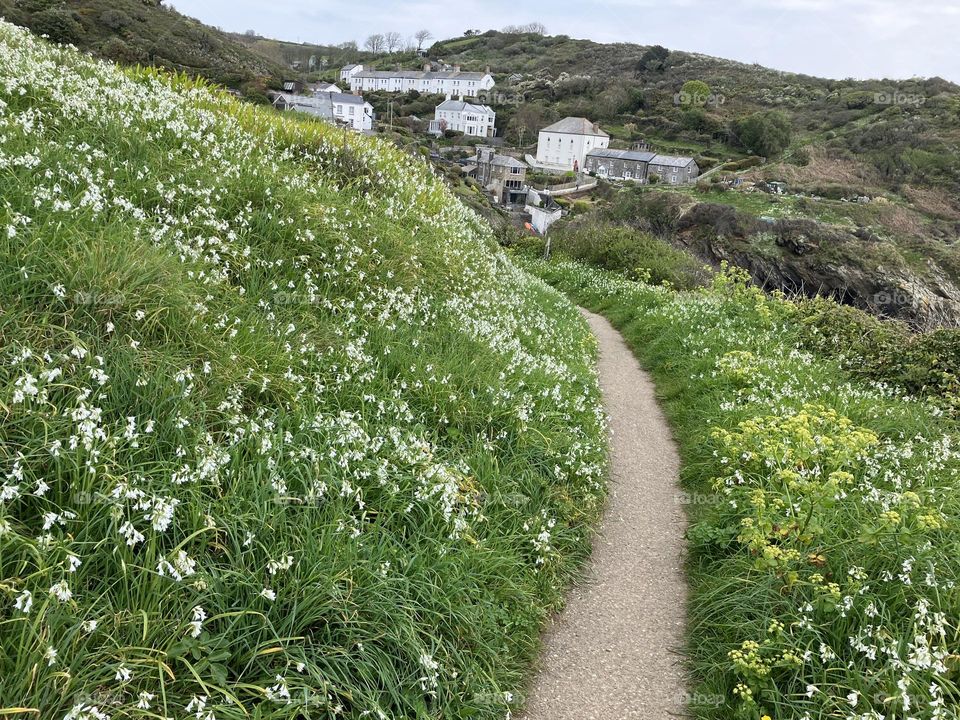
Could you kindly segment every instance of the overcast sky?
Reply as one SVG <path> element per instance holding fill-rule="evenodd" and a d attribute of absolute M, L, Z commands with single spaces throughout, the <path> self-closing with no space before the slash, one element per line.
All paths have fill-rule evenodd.
<path fill-rule="evenodd" d="M 209 24 L 240 33 L 250 28 L 267 37 L 324 44 L 355 40 L 361 44 L 369 33 L 397 31 L 407 36 L 424 27 L 441 39 L 459 36 L 468 28 L 485 30 L 534 21 L 544 22 L 549 33 L 608 42 L 622 41 L 699 52 L 790 71 L 835 78 L 905 78 L 915 76 L 940 76 L 960 83 L 960 0 L 558 0 L 537 3 L 509 0 L 168 0 L 168 4 Z"/>

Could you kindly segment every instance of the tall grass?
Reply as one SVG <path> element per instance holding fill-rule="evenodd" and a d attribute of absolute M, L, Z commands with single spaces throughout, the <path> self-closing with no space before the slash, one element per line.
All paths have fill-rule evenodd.
<path fill-rule="evenodd" d="M 500 718 L 515 706 L 541 627 L 588 548 L 589 528 L 602 504 L 605 448 L 592 338 L 567 299 L 512 266 L 479 218 L 458 203 L 426 166 L 381 143 L 236 103 L 191 81 L 144 70 L 124 72 L 0 24 L 0 715 L 47 718 Z"/>

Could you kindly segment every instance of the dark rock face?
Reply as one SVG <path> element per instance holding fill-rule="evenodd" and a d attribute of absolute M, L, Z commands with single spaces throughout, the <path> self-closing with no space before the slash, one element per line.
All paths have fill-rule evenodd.
<path fill-rule="evenodd" d="M 714 267 L 724 260 L 748 270 L 757 283 L 767 289 L 805 296 L 827 296 L 880 316 L 900 319 L 919 329 L 960 326 L 960 286 L 944 269 L 930 258 L 923 267 L 910 266 L 893 254 L 883 262 L 877 262 L 877 246 L 883 241 L 868 228 L 846 229 L 827 226 L 811 220 L 786 220 L 756 219 L 727 206 L 702 203 L 687 210 L 679 220 L 675 241 Z"/>

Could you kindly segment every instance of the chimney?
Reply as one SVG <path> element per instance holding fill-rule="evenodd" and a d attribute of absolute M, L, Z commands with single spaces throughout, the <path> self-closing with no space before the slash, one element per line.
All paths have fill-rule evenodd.
<path fill-rule="evenodd" d="M 593 129 L 595 133 L 599 133 L 600 130 L 598 122 L 593 124 Z"/>
<path fill-rule="evenodd" d="M 428 62 L 423 64 L 423 68 L 424 72 L 429 72 L 431 69 L 431 64 L 432 63 Z"/>
<path fill-rule="evenodd" d="M 458 64 L 454 64 L 453 67 L 453 72 L 455 73 L 459 73 L 461 70 L 461 66 Z"/>
<path fill-rule="evenodd" d="M 490 67 L 488 64 L 485 68 L 485 72 L 486 74 L 490 74 Z"/>

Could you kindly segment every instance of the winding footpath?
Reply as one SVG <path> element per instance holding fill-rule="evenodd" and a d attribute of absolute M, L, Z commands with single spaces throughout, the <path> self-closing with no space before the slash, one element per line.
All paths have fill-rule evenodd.
<path fill-rule="evenodd" d="M 607 505 L 583 582 L 572 590 L 565 609 L 546 630 L 539 671 L 531 686 L 522 720 L 657 720 L 684 716 L 686 689 L 681 653 L 684 641 L 686 590 L 683 567 L 685 516 L 678 481 L 679 459 L 667 422 L 656 402 L 653 385 L 618 332 L 603 317 L 583 311 L 600 344 L 599 377 L 610 422 L 611 476 Z"/>

